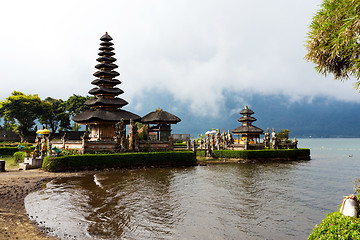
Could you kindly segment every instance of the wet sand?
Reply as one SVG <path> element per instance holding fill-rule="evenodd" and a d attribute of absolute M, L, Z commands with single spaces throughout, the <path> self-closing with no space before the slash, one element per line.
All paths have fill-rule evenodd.
<path fill-rule="evenodd" d="M 24 202 L 25 197 L 31 192 L 39 189 L 43 187 L 47 181 L 49 181 L 54 178 L 62 177 L 77 176 L 84 174 L 84 172 L 80 173 L 52 173 L 37 169 L 32 170 L 22 171 L 16 170 L 12 170 L 5 172 L 0 172 L 0 239 L 29 239 L 33 240 L 42 239 L 56 239 L 56 238 L 47 236 L 29 219 L 25 211 Z"/>

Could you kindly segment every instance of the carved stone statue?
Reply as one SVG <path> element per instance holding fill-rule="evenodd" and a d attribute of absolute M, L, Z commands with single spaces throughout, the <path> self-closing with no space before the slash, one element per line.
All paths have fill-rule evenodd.
<path fill-rule="evenodd" d="M 271 134 L 271 136 L 272 138 L 276 137 L 276 133 L 273 127 L 273 130 Z"/>
<path fill-rule="evenodd" d="M 138 151 L 139 150 L 138 143 L 138 139 L 137 126 L 133 120 L 133 119 L 130 120 L 129 131 L 129 149 L 134 151 Z"/>
<path fill-rule="evenodd" d="M 274 129 L 273 127 L 273 131 L 271 135 L 271 146 L 274 150 L 275 149 L 278 147 L 278 141 L 275 130 Z"/>
<path fill-rule="evenodd" d="M 296 138 L 297 137 L 294 137 L 293 144 L 294 144 L 294 148 L 297 149 L 298 141 Z"/>
<path fill-rule="evenodd" d="M 61 139 L 63 146 L 64 149 L 65 147 L 65 143 L 67 140 L 67 138 L 66 131 Z"/>
<path fill-rule="evenodd" d="M 263 142 L 265 147 L 269 148 L 270 146 L 270 137 L 269 128 L 267 128 L 266 133 L 265 131 Z"/>
<path fill-rule="evenodd" d="M 221 135 L 221 142 L 223 146 L 223 149 L 226 149 L 227 147 L 227 139 L 225 129 L 223 129 L 223 131 Z"/>
<path fill-rule="evenodd" d="M 229 129 L 228 132 L 227 136 L 228 140 L 227 138 L 228 144 L 233 144 L 234 142 L 234 140 L 230 131 Z"/>
<path fill-rule="evenodd" d="M 125 126 L 124 121 L 122 118 L 118 123 L 115 124 L 115 137 L 114 135 L 115 140 L 120 148 L 120 151 L 124 151 L 126 150 L 125 145 L 126 130 Z"/>
<path fill-rule="evenodd" d="M 219 130 L 216 130 L 215 139 L 215 146 L 217 150 L 220 150 L 220 145 L 221 141 L 220 132 Z"/>
<path fill-rule="evenodd" d="M 47 149 L 47 145 L 46 140 L 44 134 L 41 140 L 41 157 L 45 157 L 45 156 Z"/>

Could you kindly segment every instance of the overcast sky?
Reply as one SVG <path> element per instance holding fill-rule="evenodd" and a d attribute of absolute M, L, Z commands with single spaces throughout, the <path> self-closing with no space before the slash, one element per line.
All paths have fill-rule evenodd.
<path fill-rule="evenodd" d="M 308 101 L 317 96 L 328 97 L 339 100 L 360 102 L 360 96 L 354 89 L 351 81 L 343 83 L 333 80 L 332 76 L 322 77 L 314 69 L 314 65 L 304 60 L 306 52 L 304 46 L 309 25 L 313 16 L 320 7 L 321 0 L 224 0 L 220 1 L 206 0 L 130 0 L 100 1 L 86 0 L 40 1 L 36 0 L 28 1 L 11 0 L 2 2 L 0 51 L 1 77 L 0 99 L 5 99 L 14 90 L 30 94 L 38 94 L 42 99 L 49 96 L 66 100 L 72 94 L 86 95 L 93 86 L 89 83 L 95 79 L 92 75 L 95 71 L 96 60 L 101 36 L 107 31 L 112 36 L 118 65 L 122 84 L 118 86 L 126 92 L 120 96 L 130 103 L 124 108 L 139 111 L 153 111 L 157 106 L 152 106 L 152 101 L 162 92 L 172 95 L 176 101 L 189 106 L 189 111 L 201 116 L 215 115 L 229 92 L 242 103 L 247 104 L 244 93 L 263 94 L 282 94 L 288 96 L 291 101 Z M 133 101 L 138 97 L 146 93 L 146 101 Z"/>

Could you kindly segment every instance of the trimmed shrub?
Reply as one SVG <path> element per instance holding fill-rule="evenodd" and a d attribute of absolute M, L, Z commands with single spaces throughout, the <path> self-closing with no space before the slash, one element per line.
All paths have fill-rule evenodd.
<path fill-rule="evenodd" d="M 187 143 L 185 142 L 173 142 L 173 145 L 176 146 L 187 146 Z"/>
<path fill-rule="evenodd" d="M 0 147 L 0 156 L 10 156 L 14 155 L 14 153 L 19 151 L 17 147 Z"/>
<path fill-rule="evenodd" d="M 25 152 L 15 152 L 13 156 L 14 156 L 14 159 L 16 163 L 19 163 L 24 161 L 25 156 Z"/>
<path fill-rule="evenodd" d="M 310 149 L 278 149 L 274 150 L 270 149 L 272 150 L 214 150 L 213 152 L 214 158 L 228 158 L 251 159 L 264 159 L 269 158 L 269 159 L 273 158 L 273 159 L 277 158 L 296 159 L 301 159 L 305 158 L 305 159 L 310 157 Z"/>
<path fill-rule="evenodd" d="M 63 171 L 88 170 L 110 168 L 142 167 L 161 166 L 193 166 L 197 164 L 195 154 L 190 151 L 176 151 L 171 152 L 159 152 L 137 153 L 108 154 L 90 154 L 76 155 L 60 156 L 52 158 L 46 157 L 43 162 L 43 168 L 48 171 L 54 172 Z"/>
<path fill-rule="evenodd" d="M 196 152 L 196 155 L 199 157 L 205 157 L 206 155 L 206 151 L 204 150 L 199 150 L 199 148 Z"/>

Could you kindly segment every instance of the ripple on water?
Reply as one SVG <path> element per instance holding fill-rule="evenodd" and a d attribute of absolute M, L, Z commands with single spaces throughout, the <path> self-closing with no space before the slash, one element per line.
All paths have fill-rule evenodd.
<path fill-rule="evenodd" d="M 321 149 L 317 154 L 312 154 L 313 160 L 308 162 L 286 163 L 209 165 L 205 167 L 177 168 L 120 171 L 63 179 L 58 179 L 48 183 L 47 188 L 29 195 L 25 200 L 26 210 L 40 224 L 48 229 L 52 235 L 58 236 L 62 239 L 70 239 L 75 236 L 79 239 L 305 239 L 314 227 L 328 212 L 336 210 L 343 196 L 352 190 L 353 181 L 360 166 L 360 158 L 356 156 L 349 158 L 324 156 Z"/>

